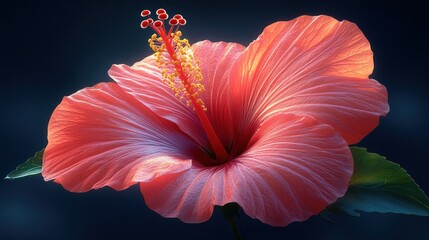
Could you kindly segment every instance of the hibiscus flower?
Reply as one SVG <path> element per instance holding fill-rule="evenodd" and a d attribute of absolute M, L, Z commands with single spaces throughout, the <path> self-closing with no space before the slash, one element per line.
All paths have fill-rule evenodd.
<path fill-rule="evenodd" d="M 73 192 L 83 192 L 108 186 L 120 191 L 138 183 L 147 206 L 164 217 L 178 218 L 185 222 L 196 223 L 206 221 L 211 217 L 214 207 L 234 203 L 238 204 L 248 216 L 274 226 L 284 226 L 294 221 L 302 221 L 319 212 L 345 194 L 353 169 L 353 161 L 348 145 L 357 143 L 378 125 L 379 118 L 389 111 L 386 88 L 368 76 L 373 72 L 373 57 L 369 42 L 356 25 L 347 21 L 340 21 L 328 16 L 301 16 L 291 21 L 277 22 L 266 27 L 259 37 L 247 47 L 234 43 L 202 41 L 191 46 L 178 29 L 186 20 L 179 14 L 170 19 L 164 9 L 157 10 L 158 20 L 154 21 L 146 9 L 141 15 L 148 18 L 142 22 L 142 28 L 151 27 L 157 34 L 149 39 L 150 45 L 156 53 L 131 66 L 121 64 L 112 66 L 108 73 L 115 82 L 105 82 L 79 91 L 63 99 L 53 113 L 48 126 L 48 144 L 44 154 L 42 174 L 46 180 L 53 180 Z"/>

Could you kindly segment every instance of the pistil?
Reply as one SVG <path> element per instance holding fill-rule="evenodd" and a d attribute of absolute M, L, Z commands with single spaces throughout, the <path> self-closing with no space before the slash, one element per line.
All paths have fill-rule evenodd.
<path fill-rule="evenodd" d="M 181 39 L 182 34 L 179 30 L 179 27 L 185 25 L 186 21 L 181 14 L 177 14 L 168 21 L 170 28 L 167 32 L 165 26 L 165 21 L 168 20 L 168 15 L 164 9 L 158 9 L 156 12 L 158 20 L 154 21 L 149 17 L 151 13 L 147 10 L 142 11 L 141 15 L 148 18 L 142 21 L 141 26 L 143 28 L 151 27 L 156 32 L 149 40 L 150 47 L 153 49 L 156 55 L 158 65 L 161 69 L 163 80 L 171 89 L 179 100 L 184 101 L 188 107 L 192 107 L 196 113 L 201 123 L 210 143 L 216 158 L 217 164 L 222 164 L 229 160 L 229 155 L 220 140 L 205 112 L 207 109 L 199 95 L 205 89 L 202 83 L 203 77 L 197 60 L 195 60 L 189 43 L 187 39 Z"/>

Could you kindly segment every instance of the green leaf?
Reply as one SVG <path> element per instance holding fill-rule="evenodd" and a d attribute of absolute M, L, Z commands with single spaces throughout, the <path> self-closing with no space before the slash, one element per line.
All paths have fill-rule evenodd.
<path fill-rule="evenodd" d="M 396 213 L 409 214 L 423 216 L 429 216 L 429 200 L 425 194 L 404 169 L 397 164 L 387 160 L 386 158 L 374 153 L 370 153 L 364 148 L 350 147 L 355 164 L 353 175 L 350 181 L 348 189 L 344 197 L 339 199 L 325 210 L 322 215 L 328 212 L 351 215 L 352 216 L 359 216 L 361 212 Z"/>
<path fill-rule="evenodd" d="M 44 151 L 44 149 L 40 150 L 42 151 L 37 152 L 34 156 L 30 158 L 24 163 L 20 165 L 13 171 L 6 176 L 5 179 L 14 179 L 33 175 L 40 174 L 42 169 L 42 159 Z"/>

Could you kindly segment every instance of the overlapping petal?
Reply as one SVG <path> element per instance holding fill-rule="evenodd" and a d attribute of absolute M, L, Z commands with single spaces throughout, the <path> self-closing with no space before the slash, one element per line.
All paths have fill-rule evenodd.
<path fill-rule="evenodd" d="M 179 101 L 174 92 L 162 81 L 161 71 L 153 55 L 136 63 L 130 67 L 123 64 L 117 65 L 113 65 L 109 71 L 109 74 L 125 91 L 134 96 L 147 106 L 157 114 L 178 124 L 181 129 L 190 135 L 202 145 L 207 146 L 209 145 L 197 116 L 193 110 L 182 101 Z M 200 63 L 200 67 L 204 77 L 203 81 L 206 91 L 201 94 L 201 96 L 208 109 L 208 117 L 215 123 L 215 127 L 221 135 L 223 141 L 228 142 L 228 134 L 231 128 L 229 113 L 230 112 L 227 103 L 229 86 L 226 75 L 239 53 L 243 51 L 244 47 L 240 44 L 219 42 L 220 43 L 213 43 L 209 41 L 203 41 L 193 45 L 194 56 Z"/>
<path fill-rule="evenodd" d="M 346 143 L 342 138 L 331 126 L 318 123 L 315 119 L 291 114 L 281 114 L 271 118 L 262 124 L 249 143 L 249 147 L 243 154 L 224 165 L 208 168 L 195 164 L 188 170 L 156 178 L 150 181 L 140 183 L 142 193 L 148 206 L 155 211 L 165 217 L 176 217 L 186 222 L 201 222 L 210 218 L 214 205 L 223 205 L 230 202 L 237 202 L 248 215 L 270 225 L 283 226 L 295 221 L 302 221 L 313 215 L 318 213 L 345 193 L 353 168 L 352 157 Z"/>
<path fill-rule="evenodd" d="M 202 145 L 208 146 L 207 139 L 203 132 L 200 131 L 201 127 L 197 116 L 183 101 L 179 101 L 178 99 L 167 85 L 162 81 L 161 70 L 156 62 L 156 57 L 153 55 L 146 58 L 130 67 L 124 64 L 112 65 L 111 69 L 108 72 L 111 78 L 115 80 L 126 92 L 132 95 L 158 115 L 175 123 L 184 131 L 190 135 Z"/>
<path fill-rule="evenodd" d="M 230 105 L 230 86 L 228 74 L 230 68 L 235 62 L 237 58 L 246 47 L 236 43 L 216 42 L 214 43 L 206 40 L 193 45 L 194 57 L 199 61 L 202 73 L 204 77 L 203 82 L 205 89 L 200 95 L 207 109 L 206 113 L 212 124 L 225 146 L 232 146 L 234 124 L 235 124 L 231 116 L 232 115 Z"/>
<path fill-rule="evenodd" d="M 173 123 L 161 118 L 130 95 L 126 93 L 115 83 L 102 83 L 90 88 L 84 89 L 64 99 L 52 114 L 48 128 L 48 145 L 44 154 L 42 174 L 46 180 L 54 179 L 68 190 L 76 192 L 82 192 L 107 186 L 120 190 L 124 189 L 137 182 L 185 170 L 191 166 L 191 159 L 193 154 L 198 151 L 194 142 Z"/>
<path fill-rule="evenodd" d="M 378 124 L 378 118 L 389 112 L 386 89 L 376 81 L 367 79 L 373 69 L 372 51 L 366 38 L 355 24 L 345 21 L 340 22 L 328 16 L 302 16 L 291 21 L 274 23 L 266 28 L 256 41 L 250 44 L 237 60 L 230 72 L 232 95 L 237 121 L 242 123 L 237 132 L 247 132 L 249 126 L 257 124 L 272 115 L 281 112 L 297 111 L 301 113 L 316 117 L 319 121 L 330 125 L 340 132 L 349 144 L 357 143 Z"/>

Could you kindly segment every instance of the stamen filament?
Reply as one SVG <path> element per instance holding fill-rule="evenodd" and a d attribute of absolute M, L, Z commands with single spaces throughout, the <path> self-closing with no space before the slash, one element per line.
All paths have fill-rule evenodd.
<path fill-rule="evenodd" d="M 216 156 L 216 160 L 221 164 L 227 162 L 229 159 L 229 155 L 226 151 L 223 145 L 217 135 L 207 116 L 204 111 L 199 104 L 193 104 L 200 106 L 197 108 L 196 106 L 196 111 L 198 116 L 207 135 L 214 152 Z"/>
<path fill-rule="evenodd" d="M 161 72 L 165 83 L 167 83 L 179 99 L 186 101 L 188 106 L 192 106 L 196 113 L 208 138 L 216 159 L 218 165 L 229 161 L 229 156 L 208 118 L 205 112 L 207 110 L 204 105 L 203 101 L 197 96 L 204 90 L 204 86 L 201 84 L 202 78 L 201 70 L 198 65 L 198 62 L 194 58 L 187 39 L 180 39 L 182 33 L 178 30 L 181 25 L 185 25 L 186 21 L 181 15 L 177 14 L 168 22 L 168 15 L 164 9 L 157 9 L 158 20 L 153 22 L 146 20 L 141 23 L 142 28 L 151 27 L 159 36 L 153 35 L 149 40 L 150 46 L 156 53 L 158 65 L 162 68 Z M 141 16 L 150 16 L 150 10 L 143 10 Z M 165 26 L 166 21 L 170 24 L 170 28 L 167 33 Z M 170 68 L 165 68 L 169 64 L 173 64 L 174 71 Z M 169 56 L 162 55 L 166 50 Z"/>
<path fill-rule="evenodd" d="M 216 156 L 216 160 L 218 160 L 221 164 L 229 160 L 229 155 L 226 151 L 209 120 L 202 106 L 196 102 L 195 98 L 190 98 L 191 102 L 204 129 L 206 133 L 214 152 Z M 188 77 L 186 76 L 180 63 L 177 59 L 173 48 L 171 44 L 166 44 L 166 49 L 170 56 L 175 67 L 179 74 L 179 77 L 183 82 L 187 92 L 189 93 L 194 92 L 190 90 L 191 84 L 189 84 Z M 170 40 L 165 39 L 165 35 L 160 34 L 164 42 L 168 42 Z"/>

